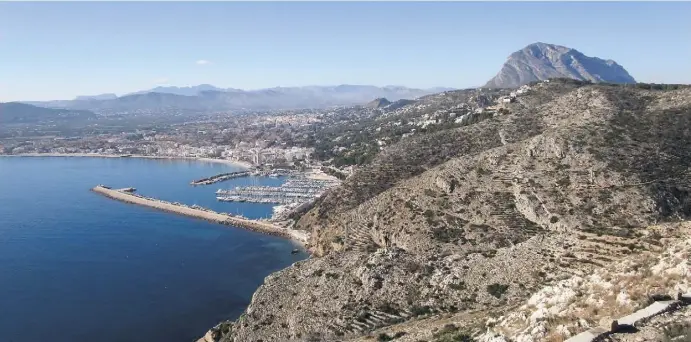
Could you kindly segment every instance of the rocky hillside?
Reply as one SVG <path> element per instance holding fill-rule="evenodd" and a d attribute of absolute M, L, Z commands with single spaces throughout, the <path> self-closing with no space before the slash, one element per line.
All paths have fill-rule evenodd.
<path fill-rule="evenodd" d="M 537 340 L 548 339 L 553 341 L 575 335 L 592 327 L 610 327 L 613 320 L 623 317 L 649 305 L 652 298 L 656 297 L 662 300 L 676 298 L 678 293 L 687 293 L 690 289 L 691 271 L 689 267 L 691 248 L 690 224 L 686 222 L 681 224 L 669 224 L 650 227 L 646 230 L 657 238 L 655 252 L 638 253 L 615 264 L 609 264 L 589 274 L 579 274 L 556 281 L 533 294 L 523 305 L 505 316 L 488 320 L 487 329 L 478 340 L 490 342 L 504 342 L 508 340 Z M 664 341 L 663 336 L 635 341 Z"/>
<path fill-rule="evenodd" d="M 438 96 L 438 107 L 454 108 L 471 100 L 484 103 L 467 125 L 411 136 L 385 148 L 366 166 L 362 167 L 300 219 L 296 227 L 312 230 L 314 257 L 269 276 L 255 294 L 249 307 L 236 322 L 225 322 L 207 334 L 206 340 L 237 341 L 323 341 L 350 340 L 382 332 L 378 340 L 406 339 L 405 335 L 425 330 L 426 340 L 466 334 L 453 329 L 436 335 L 425 329 L 440 328 L 448 317 L 483 330 L 488 315 L 502 316 L 553 282 L 580 274 L 589 274 L 608 265 L 646 253 L 661 253 L 660 231 L 649 226 L 691 218 L 691 88 L 659 90 L 561 80 L 534 84 L 512 97 L 479 97 L 461 92 Z"/>
<path fill-rule="evenodd" d="M 688 293 L 691 288 L 689 263 L 691 252 L 691 223 L 685 222 L 648 227 L 647 231 L 656 239 L 656 247 L 648 251 L 633 253 L 615 263 L 609 263 L 591 273 L 578 272 L 572 275 L 550 280 L 540 289 L 518 307 L 506 308 L 489 308 L 469 313 L 444 314 L 385 327 L 352 341 L 372 341 L 372 336 L 393 337 L 399 342 L 433 341 L 437 342 L 462 341 L 492 342 L 533 341 L 561 342 L 584 331 L 599 328 L 605 331 L 610 330 L 612 321 L 647 307 L 653 301 L 676 299 L 679 293 Z M 691 306 L 686 304 L 638 325 L 639 331 L 624 330 L 604 336 L 604 341 L 665 341 L 688 341 L 691 336 Z"/>
<path fill-rule="evenodd" d="M 531 82 L 553 78 L 564 77 L 584 81 L 618 83 L 632 83 L 636 82 L 623 67 L 611 60 L 605 60 L 595 57 L 589 57 L 574 49 L 557 45 L 541 43 L 534 43 L 510 55 L 498 74 L 487 83 L 484 87 L 495 88 L 508 88 L 517 87 Z"/>

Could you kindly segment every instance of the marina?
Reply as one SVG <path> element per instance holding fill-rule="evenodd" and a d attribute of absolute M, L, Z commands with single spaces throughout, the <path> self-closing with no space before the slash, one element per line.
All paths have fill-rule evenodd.
<path fill-rule="evenodd" d="M 216 200 L 223 202 L 241 202 L 239 203 L 246 202 L 252 203 L 275 204 L 288 204 L 296 202 L 294 199 L 277 197 L 262 198 L 253 196 L 218 196 Z"/>
<path fill-rule="evenodd" d="M 219 174 L 209 177 L 193 180 L 190 184 L 195 186 L 200 185 L 208 185 L 236 178 L 251 176 L 261 176 L 273 178 L 277 178 L 283 176 L 288 176 L 293 175 L 295 171 L 284 169 L 275 169 L 265 170 L 251 169 L 249 170 L 239 171 L 227 173 L 223 173 Z"/>
<path fill-rule="evenodd" d="M 310 179 L 302 177 L 296 177 L 289 180 L 282 185 L 277 187 L 265 186 L 249 186 L 237 187 L 230 189 L 220 189 L 216 192 L 217 196 L 217 200 L 225 202 L 240 202 L 265 203 L 285 205 L 292 204 L 298 204 L 310 201 L 321 196 L 327 190 L 339 184 L 339 181 L 331 180 L 322 180 Z"/>
<path fill-rule="evenodd" d="M 317 188 L 294 187 L 290 186 L 275 187 L 269 186 L 248 186 L 241 188 L 238 187 L 234 190 L 227 190 L 219 189 L 216 194 L 227 194 L 240 191 L 247 192 L 254 192 L 277 193 L 293 193 L 307 195 L 317 193 L 321 190 Z"/>

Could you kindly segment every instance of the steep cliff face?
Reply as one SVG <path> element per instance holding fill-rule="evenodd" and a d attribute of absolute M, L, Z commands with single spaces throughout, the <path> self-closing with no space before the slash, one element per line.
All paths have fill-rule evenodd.
<path fill-rule="evenodd" d="M 506 311 L 525 300 L 547 282 L 581 272 L 589 272 L 620 259 L 656 249 L 656 238 L 647 227 L 659 222 L 684 220 L 691 217 L 691 104 L 690 89 L 663 91 L 633 89 L 609 85 L 583 85 L 573 82 L 550 82 L 537 85 L 492 117 L 478 123 L 404 141 L 383 151 L 373 163 L 358 171 L 300 220 L 299 226 L 311 228 L 317 256 L 267 277 L 244 315 L 222 336 L 223 341 L 347 340 L 383 327 L 417 320 L 435 314 L 470 314 L 476 310 Z"/>
<path fill-rule="evenodd" d="M 618 83 L 632 83 L 636 82 L 623 67 L 611 60 L 604 60 L 599 58 L 586 56 L 577 50 L 557 45 L 542 43 L 534 43 L 510 55 L 498 74 L 487 83 L 484 87 L 495 88 L 508 88 L 517 87 L 531 82 L 553 78 L 564 77 L 584 81 Z"/>

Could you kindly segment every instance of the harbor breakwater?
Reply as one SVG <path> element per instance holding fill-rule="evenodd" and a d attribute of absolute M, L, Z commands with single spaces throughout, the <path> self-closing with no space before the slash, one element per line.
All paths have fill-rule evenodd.
<path fill-rule="evenodd" d="M 304 245 L 308 242 L 309 236 L 306 232 L 283 228 L 270 223 L 233 216 L 226 214 L 218 213 L 208 209 L 196 207 L 191 207 L 184 205 L 146 197 L 125 191 L 131 188 L 119 190 L 113 189 L 103 185 L 98 185 L 90 190 L 107 197 L 127 203 L 140 205 L 168 212 L 205 220 L 216 223 L 238 227 L 270 235 L 278 236 L 294 240 Z"/>
<path fill-rule="evenodd" d="M 216 175 L 211 177 L 205 178 L 200 179 L 190 182 L 191 185 L 208 185 L 219 182 L 231 179 L 240 177 L 244 177 L 250 175 L 250 171 L 238 171 L 236 172 L 224 173 Z"/>

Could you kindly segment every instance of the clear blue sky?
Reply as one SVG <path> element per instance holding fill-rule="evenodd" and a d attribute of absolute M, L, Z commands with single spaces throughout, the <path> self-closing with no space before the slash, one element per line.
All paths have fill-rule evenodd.
<path fill-rule="evenodd" d="M 209 83 L 217 86 L 250 89 L 278 86 L 353 84 L 466 87 L 481 85 L 495 74 L 510 53 L 536 41 L 558 44 L 576 48 L 587 55 L 614 59 L 640 81 L 691 84 L 691 3 L 627 3 L 621 2 L 599 3 L 492 2 L 486 3 L 361 2 L 291 3 L 280 2 L 134 3 L 30 3 L 0 3 L 0 101 L 64 99 L 108 92 L 120 94 L 166 84 L 182 86 Z"/>

